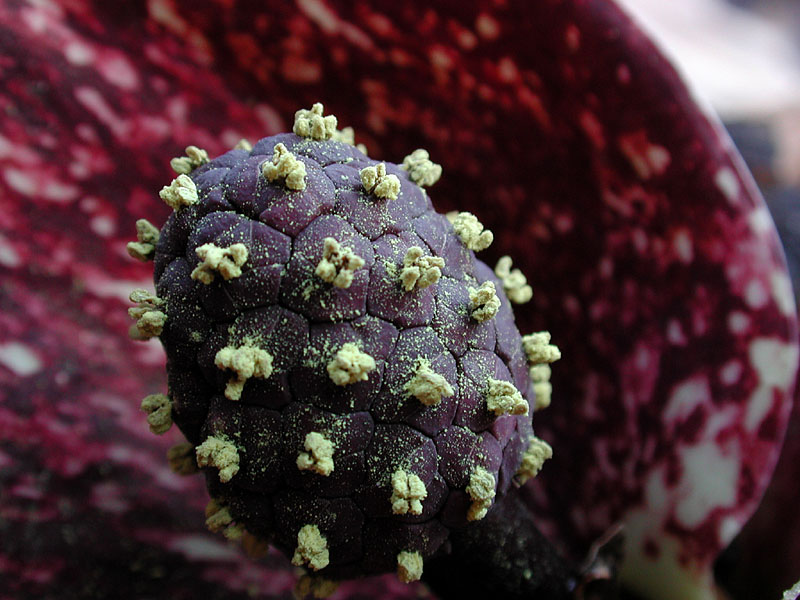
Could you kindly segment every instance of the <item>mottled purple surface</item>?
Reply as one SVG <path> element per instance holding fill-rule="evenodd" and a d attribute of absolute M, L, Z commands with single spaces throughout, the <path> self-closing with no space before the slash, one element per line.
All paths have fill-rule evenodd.
<path fill-rule="evenodd" d="M 648 565 L 657 556 L 679 562 L 690 578 L 705 569 L 754 508 L 769 479 L 788 418 L 793 382 L 795 319 L 778 244 L 761 201 L 721 132 L 698 110 L 672 71 L 644 37 L 607 1 L 484 4 L 447 2 L 435 11 L 426 4 L 208 2 L 97 2 L 31 3 L 13 0 L 0 6 L 1 77 L 0 162 L 0 358 L 0 569 L 10 598 L 195 597 L 286 597 L 295 578 L 285 560 L 273 554 L 266 566 L 253 564 L 202 529 L 205 492 L 197 479 L 179 480 L 166 469 L 163 453 L 176 437 L 154 441 L 136 407 L 141 396 L 164 390 L 163 355 L 154 343 L 137 346 L 125 339 L 127 292 L 148 280 L 147 267 L 130 262 L 124 248 L 137 217 L 168 214 L 154 193 L 170 180 L 168 160 L 190 143 L 220 155 L 239 140 L 286 130 L 293 110 L 321 99 L 376 157 L 396 160 L 422 146 L 445 168 L 433 198 L 439 210 L 470 209 L 499 235 L 487 258 L 509 251 L 534 285 L 534 300 L 520 317 L 525 332 L 547 326 L 569 359 L 554 369 L 555 403 L 540 415 L 537 431 L 557 449 L 530 498 L 542 527 L 577 554 L 614 520 L 631 515 L 637 527 L 629 551 Z M 717 495 L 687 467 L 685 449 L 725 449 L 725 474 L 725 494 Z M 348 585 L 339 596 L 413 597 L 422 588 L 401 586 L 392 577 Z M 795 487 L 783 486 L 772 523 L 796 524 Z M 652 597 L 667 598 L 670 589 L 654 578 L 637 586 Z M 754 343 L 762 339 L 785 351 L 753 361 Z M 747 540 L 752 553 L 768 557 L 771 546 L 756 534 Z M 686 504 L 710 507 L 701 523 L 687 519 Z M 690 412 L 669 401 L 688 394 Z"/>

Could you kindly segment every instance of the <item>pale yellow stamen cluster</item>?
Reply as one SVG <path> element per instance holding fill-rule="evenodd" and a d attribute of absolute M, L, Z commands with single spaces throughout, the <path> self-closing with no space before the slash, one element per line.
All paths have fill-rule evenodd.
<path fill-rule="evenodd" d="M 544 462 L 553 457 L 553 451 L 550 445 L 544 441 L 536 437 L 532 437 L 529 445 L 523 456 L 521 464 L 516 474 L 517 482 L 521 485 L 538 474 L 542 467 Z"/>
<path fill-rule="evenodd" d="M 190 206 L 197 203 L 199 200 L 197 189 L 193 180 L 187 174 L 181 174 L 171 182 L 169 186 L 164 186 L 159 193 L 160 198 L 170 207 L 176 211 L 185 206 Z"/>
<path fill-rule="evenodd" d="M 411 180 L 421 187 L 434 185 L 442 175 L 442 166 L 432 162 L 427 151 L 423 149 L 417 149 L 409 155 L 404 158 L 401 168 L 408 171 L 409 177 Z"/>
<path fill-rule="evenodd" d="M 127 250 L 130 256 L 143 262 L 148 261 L 153 259 L 160 234 L 159 229 L 145 219 L 136 220 L 137 241 L 127 243 Z"/>
<path fill-rule="evenodd" d="M 162 300 L 143 289 L 136 289 L 131 292 L 129 297 L 132 302 L 137 303 L 137 306 L 128 309 L 128 314 L 132 319 L 136 319 L 136 323 L 130 329 L 129 334 L 132 339 L 141 340 L 147 340 L 160 335 L 166 322 L 166 314 L 160 308 L 164 304 Z"/>
<path fill-rule="evenodd" d="M 486 399 L 487 408 L 497 416 L 509 414 L 516 415 L 527 415 L 529 408 L 527 401 L 523 398 L 521 394 L 513 384 L 506 381 L 489 378 Z"/>
<path fill-rule="evenodd" d="M 348 342 L 344 344 L 327 366 L 328 373 L 332 381 L 337 385 L 341 386 L 368 380 L 368 374 L 376 368 L 376 364 L 373 358 L 369 355 L 361 351 L 356 344 Z"/>
<path fill-rule="evenodd" d="M 315 274 L 324 281 L 342 289 L 349 288 L 352 283 L 355 271 L 364 266 L 365 261 L 348 247 L 341 247 L 336 239 L 328 237 L 323 240 L 323 256 L 315 270 Z"/>
<path fill-rule="evenodd" d="M 201 467 L 213 467 L 219 469 L 219 480 L 226 484 L 239 470 L 239 457 L 238 450 L 232 442 L 223 436 L 218 437 L 214 436 L 209 436 L 204 442 L 197 447 L 196 452 L 197 464 Z"/>
<path fill-rule="evenodd" d="M 420 478 L 415 473 L 407 473 L 405 470 L 399 469 L 393 473 L 391 481 L 393 491 L 390 501 L 392 505 L 392 510 L 394 514 L 406 514 L 421 515 L 423 509 L 422 502 L 427 496 L 427 491 L 426 487 Z"/>
<path fill-rule="evenodd" d="M 495 487 L 496 483 L 494 476 L 479 465 L 471 474 L 469 484 L 465 490 L 472 500 L 472 502 L 468 510 L 467 519 L 469 521 L 479 520 L 485 517 L 495 497 L 496 493 Z"/>
<path fill-rule="evenodd" d="M 196 248 L 195 253 L 201 261 L 191 273 L 191 278 L 207 285 L 213 282 L 216 272 L 226 281 L 241 276 L 242 272 L 241 268 L 248 258 L 248 250 L 244 243 L 235 243 L 228 247 L 219 247 L 212 243 L 206 243 Z"/>
<path fill-rule="evenodd" d="M 404 583 L 409 583 L 420 580 L 423 572 L 423 558 L 419 552 L 415 552 L 401 551 L 397 557 L 397 565 L 398 563 L 397 575 L 399 580 Z"/>
<path fill-rule="evenodd" d="M 550 344 L 551 334 L 545 331 L 535 333 L 526 335 L 522 337 L 523 349 L 530 365 L 535 365 L 555 362 L 561 358 L 561 353 L 557 346 Z"/>
<path fill-rule="evenodd" d="M 219 350 L 215 356 L 215 364 L 218 368 L 231 370 L 235 373 L 235 377 L 231 378 L 227 384 L 224 395 L 231 400 L 239 400 L 247 380 L 254 377 L 265 379 L 271 376 L 273 356 L 266 351 L 256 346 L 245 344 L 239 347 L 228 346 Z"/>
<path fill-rule="evenodd" d="M 329 140 L 333 137 L 336 131 L 338 122 L 336 117 L 332 115 L 323 116 L 324 106 L 319 102 L 314 104 L 310 110 L 302 109 L 296 111 L 293 132 L 300 137 L 308 138 L 319 141 Z"/>
<path fill-rule="evenodd" d="M 193 444 L 189 442 L 184 442 L 172 446 L 167 452 L 167 458 L 170 469 L 175 473 L 181 475 L 191 475 L 198 471 L 196 460 L 195 448 Z"/>
<path fill-rule="evenodd" d="M 471 315 L 476 321 L 483 322 L 495 317 L 501 305 L 500 301 L 496 294 L 496 289 L 494 283 L 490 281 L 485 281 L 478 289 L 468 288 L 472 310 Z"/>
<path fill-rule="evenodd" d="M 325 567 L 329 564 L 329 551 L 327 547 L 327 540 L 322 535 L 317 525 L 307 524 L 302 527 L 298 533 L 297 540 L 298 544 L 292 559 L 292 564 L 299 566 L 305 565 L 315 571 L 319 570 Z"/>
<path fill-rule="evenodd" d="M 480 251 L 489 247 L 493 241 L 494 237 L 492 232 L 485 229 L 476 216 L 468 212 L 459 212 L 452 221 L 452 224 L 455 232 L 467 248 L 474 251 Z"/>
<path fill-rule="evenodd" d="M 297 159 L 286 147 L 283 143 L 279 143 L 274 147 L 272 159 L 265 161 L 262 165 L 262 175 L 270 182 L 281 179 L 283 180 L 286 188 L 296 191 L 301 191 L 306 189 L 306 168 L 305 164 Z"/>
<path fill-rule="evenodd" d="M 330 475 L 334 469 L 333 454 L 334 450 L 332 442 L 326 438 L 319 432 L 311 432 L 306 435 L 304 443 L 305 452 L 300 452 L 296 460 L 297 467 L 301 470 L 309 470 L 324 476 Z"/>
<path fill-rule="evenodd" d="M 535 411 L 546 408 L 550 405 L 552 398 L 552 385 L 550 381 L 552 370 L 548 364 L 541 364 L 530 367 L 529 371 L 530 377 L 533 383 L 533 387 L 535 395 Z"/>
<path fill-rule="evenodd" d="M 365 191 L 373 195 L 378 198 L 385 199 L 396 200 L 400 191 L 400 182 L 396 175 L 386 173 L 386 166 L 384 162 L 376 165 L 363 168 L 360 172 L 361 181 Z"/>
<path fill-rule="evenodd" d="M 169 430 L 172 425 L 172 406 L 168 397 L 163 394 L 152 394 L 145 397 L 141 402 L 140 409 L 147 414 L 147 420 L 151 432 L 158 435 L 162 434 Z"/>
<path fill-rule="evenodd" d="M 176 174 L 189 174 L 195 169 L 209 162 L 209 157 L 207 151 L 192 145 L 185 148 L 185 156 L 172 158 L 170 162 L 170 166 Z"/>
<path fill-rule="evenodd" d="M 410 395 L 415 397 L 423 404 L 427 406 L 433 406 L 439 403 L 443 397 L 450 397 L 454 394 L 454 390 L 445 377 L 434 372 L 430 366 L 430 362 L 424 359 L 417 360 L 417 367 L 414 376 L 406 385 L 406 389 Z"/>
<path fill-rule="evenodd" d="M 247 151 L 248 152 L 252 151 L 253 147 L 249 140 L 242 138 L 237 143 L 234 147 L 234 149 Z"/>
<path fill-rule="evenodd" d="M 512 263 L 512 259 L 508 256 L 504 256 L 499 259 L 495 269 L 495 274 L 502 282 L 503 288 L 509 300 L 516 304 L 523 304 L 529 301 L 533 294 L 531 286 L 527 284 L 527 280 L 524 274 L 518 269 L 511 269 Z"/>
<path fill-rule="evenodd" d="M 415 288 L 422 289 L 438 282 L 442 275 L 441 270 L 444 266 L 445 262 L 443 258 L 424 255 L 424 251 L 419 246 L 412 246 L 407 251 L 403 261 L 403 268 L 400 274 L 400 280 L 405 291 L 410 291 Z"/>

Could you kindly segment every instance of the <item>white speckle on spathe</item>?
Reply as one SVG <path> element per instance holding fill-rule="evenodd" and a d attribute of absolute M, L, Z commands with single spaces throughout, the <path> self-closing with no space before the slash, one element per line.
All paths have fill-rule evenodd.
<path fill-rule="evenodd" d="M 732 359 L 720 367 L 719 372 L 719 379 L 722 384 L 727 385 L 734 385 L 740 380 L 743 369 L 742 363 L 736 359 Z"/>
<path fill-rule="evenodd" d="M 796 314 L 795 300 L 791 282 L 785 271 L 777 270 L 772 273 L 770 280 L 772 295 L 780 311 L 785 315 L 790 317 Z"/>
<path fill-rule="evenodd" d="M 768 293 L 763 283 L 757 279 L 752 279 L 746 286 L 744 292 L 744 300 L 749 307 L 753 309 L 760 309 L 765 307 L 769 300 Z"/>
<path fill-rule="evenodd" d="M 78 66 L 85 66 L 90 64 L 95 58 L 95 53 L 91 47 L 78 40 L 73 40 L 66 44 L 63 50 L 66 60 L 72 64 Z"/>
<path fill-rule="evenodd" d="M 741 520 L 733 516 L 728 516 L 721 519 L 718 528 L 718 536 L 721 542 L 721 547 L 725 546 L 732 541 L 734 537 L 738 534 L 741 529 L 743 524 Z"/>
<path fill-rule="evenodd" d="M 103 215 L 99 215 L 91 218 L 89 225 L 94 233 L 101 237 L 110 237 L 116 233 L 116 223 L 110 217 Z"/>
<path fill-rule="evenodd" d="M 694 251 L 692 237 L 687 228 L 681 228 L 673 235 L 673 247 L 678 259 L 687 264 L 691 263 L 694 258 Z"/>
<path fill-rule="evenodd" d="M 682 325 L 678 319 L 670 319 L 667 325 L 666 332 L 666 339 L 672 344 L 681 346 L 685 346 L 688 342 L 687 338 Z"/>
<path fill-rule="evenodd" d="M 229 545 L 208 536 L 202 535 L 186 535 L 172 539 L 168 544 L 169 548 L 174 551 L 179 552 L 191 560 L 202 561 L 226 562 L 230 561 L 239 560 L 239 552 Z"/>
<path fill-rule="evenodd" d="M 740 193 L 740 188 L 738 180 L 733 170 L 727 167 L 723 167 L 717 171 L 714 180 L 717 187 L 723 194 L 730 203 L 736 203 Z"/>
<path fill-rule="evenodd" d="M 21 259 L 15 248 L 11 244 L 4 236 L 0 235 L 0 265 L 10 268 L 14 268 L 19 267 L 22 263 Z"/>
<path fill-rule="evenodd" d="M 767 208 L 765 207 L 761 207 L 753 210 L 748 217 L 748 222 L 750 227 L 754 234 L 759 235 L 764 235 L 772 231 L 774 226 L 772 219 Z"/>
<path fill-rule="evenodd" d="M 0 345 L 0 363 L 12 371 L 19 376 L 24 377 L 32 375 L 40 371 L 42 367 L 42 363 L 36 352 L 28 346 L 19 342 L 12 341 L 5 344 Z"/>
<path fill-rule="evenodd" d="M 729 330 L 735 335 L 739 335 L 745 333 L 750 328 L 751 324 L 750 318 L 747 314 L 740 311 L 733 311 L 728 315 L 728 319 L 727 321 Z"/>
<path fill-rule="evenodd" d="M 490 15 L 486 13 L 481 13 L 476 19 L 475 23 L 476 33 L 485 39 L 492 40 L 498 37 L 500 33 L 500 26 L 496 20 Z"/>
<path fill-rule="evenodd" d="M 3 175 L 6 182 L 13 190 L 25 196 L 34 196 L 37 188 L 36 182 L 32 176 L 25 172 L 15 168 L 10 167 L 3 170 Z"/>
<path fill-rule="evenodd" d="M 756 338 L 749 344 L 748 353 L 751 367 L 758 373 L 759 383 L 748 400 L 744 424 L 746 428 L 752 431 L 758 428 L 772 406 L 774 389 L 786 391 L 794 380 L 798 362 L 798 346 L 775 338 Z"/>
<path fill-rule="evenodd" d="M 732 446 L 724 448 L 712 440 L 692 446 L 685 446 L 678 449 L 679 458 L 683 467 L 680 481 L 674 495 L 678 499 L 675 509 L 675 517 L 680 524 L 688 528 L 693 528 L 702 524 L 712 511 L 720 507 L 731 507 L 736 505 L 737 498 L 740 458 L 738 450 Z"/>
<path fill-rule="evenodd" d="M 662 415 L 663 419 L 668 425 L 688 418 L 699 405 L 710 403 L 711 399 L 711 390 L 707 377 L 703 375 L 697 375 L 681 382 L 674 387 L 670 395 Z"/>

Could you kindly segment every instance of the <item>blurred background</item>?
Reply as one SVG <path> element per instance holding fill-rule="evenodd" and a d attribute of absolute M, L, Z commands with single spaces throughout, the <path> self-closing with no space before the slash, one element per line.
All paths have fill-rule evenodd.
<path fill-rule="evenodd" d="M 718 113 L 755 177 L 769 205 L 785 247 L 797 295 L 800 284 L 800 2 L 794 0 L 619 0 L 659 42 L 694 88 L 698 97 Z"/>
<path fill-rule="evenodd" d="M 784 245 L 797 299 L 800 291 L 800 0 L 617 0 L 632 13 L 661 45 L 693 88 L 701 101 L 711 106 L 720 117 L 748 165 L 768 204 Z M 800 407 L 796 404 L 785 447 L 772 484 L 755 516 L 718 560 L 715 569 L 718 580 L 727 591 L 735 590 L 734 599 L 779 598 L 780 589 L 791 585 L 787 572 L 800 579 L 800 564 L 792 564 L 797 555 L 788 548 L 800 549 L 797 524 L 788 524 L 779 540 L 770 524 L 777 512 L 780 494 L 797 488 L 797 462 L 800 458 Z M 752 552 L 750 542 L 759 541 L 753 546 L 773 551 Z"/>

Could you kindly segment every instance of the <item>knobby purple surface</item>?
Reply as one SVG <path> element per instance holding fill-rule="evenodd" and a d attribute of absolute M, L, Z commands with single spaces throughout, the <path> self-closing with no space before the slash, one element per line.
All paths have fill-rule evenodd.
<path fill-rule="evenodd" d="M 199 478 L 178 478 L 168 470 L 163 452 L 180 437 L 152 438 L 137 407 L 142 396 L 167 389 L 159 345 L 128 341 L 127 294 L 148 284 L 148 268 L 129 259 L 125 250 L 139 216 L 161 222 L 168 212 L 155 193 L 172 178 L 167 161 L 191 143 L 221 155 L 243 137 L 253 140 L 289 129 L 294 111 L 320 100 L 378 159 L 397 160 L 421 146 L 445 171 L 430 195 L 438 210 L 471 210 L 497 235 L 486 261 L 509 253 L 534 286 L 534 299 L 516 314 L 522 333 L 549 328 L 566 357 L 554 370 L 554 404 L 533 419 L 536 433 L 555 447 L 555 456 L 524 494 L 538 525 L 566 554 L 582 557 L 590 543 L 619 519 L 628 522 L 626 582 L 651 598 L 703 597 L 703 590 L 708 566 L 751 514 L 770 479 L 791 410 L 797 354 L 795 308 L 779 245 L 764 204 L 719 127 L 699 111 L 673 71 L 635 27 L 607 0 L 479 3 L 385 3 L 300 0 L 295 4 L 219 1 L 202 4 L 167 1 L 108 3 L 74 0 L 60 3 L 9 1 L 0 6 L 1 117 L 0 122 L 0 524 L 0 592 L 11 598 L 196 597 L 289 597 L 296 574 L 277 553 L 258 564 L 204 530 L 202 509 L 208 498 Z M 386 577 L 344 584 L 339 597 L 414 597 L 425 590 Z M 781 527 L 795 522 L 796 490 L 786 486 L 770 494 Z M 769 552 L 751 535 L 749 552 Z"/>

